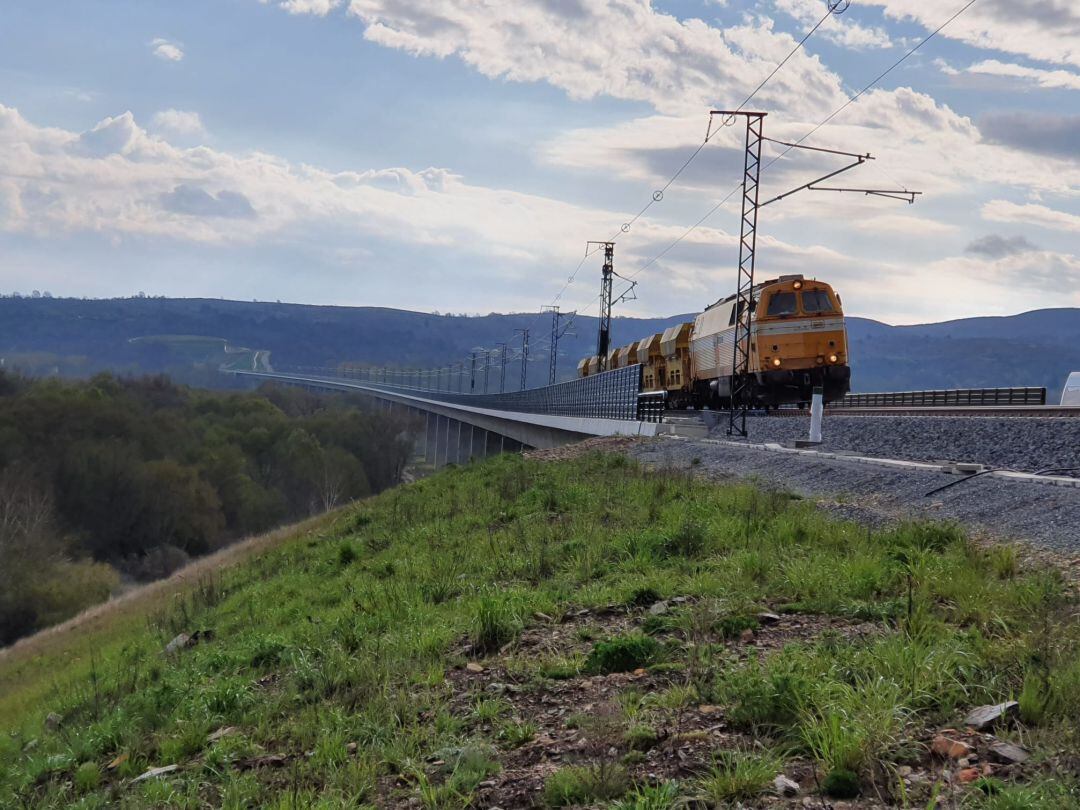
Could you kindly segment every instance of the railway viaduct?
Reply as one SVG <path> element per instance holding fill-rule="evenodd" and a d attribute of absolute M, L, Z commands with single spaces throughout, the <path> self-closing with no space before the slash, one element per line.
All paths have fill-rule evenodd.
<path fill-rule="evenodd" d="M 237 377 L 294 385 L 313 390 L 357 393 L 372 397 L 382 408 L 414 414 L 425 425 L 417 448 L 436 469 L 450 463 L 458 464 L 502 452 L 551 448 L 594 436 L 654 436 L 669 426 L 660 424 L 661 402 L 654 407 L 640 393 L 640 366 L 634 366 L 579 380 L 505 394 L 462 394 L 319 373 L 293 372 L 227 371 Z"/>

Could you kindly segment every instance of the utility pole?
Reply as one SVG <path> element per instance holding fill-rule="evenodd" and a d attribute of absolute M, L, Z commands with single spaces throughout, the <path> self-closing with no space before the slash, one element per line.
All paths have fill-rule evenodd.
<path fill-rule="evenodd" d="M 522 345 L 521 374 L 520 386 L 520 390 L 525 390 L 527 381 L 527 367 L 529 347 L 529 329 L 515 329 L 515 333 L 522 333 Z"/>
<path fill-rule="evenodd" d="M 475 393 L 476 362 L 476 353 L 474 350 L 470 355 L 470 393 Z"/>
<path fill-rule="evenodd" d="M 558 342 L 561 335 L 559 329 L 561 318 L 566 317 L 560 310 L 559 306 L 552 306 L 548 308 L 552 316 L 552 321 L 550 343 L 549 374 L 549 385 L 555 384 L 557 373 Z"/>
<path fill-rule="evenodd" d="M 505 342 L 497 343 L 497 345 L 501 351 L 500 374 L 500 382 L 499 389 L 500 393 L 504 393 L 505 391 L 506 363 L 507 365 L 507 345 Z"/>
<path fill-rule="evenodd" d="M 604 263 L 602 267 L 602 276 L 597 351 L 598 369 L 601 373 L 606 370 L 607 357 L 610 341 L 610 326 L 612 303 L 612 286 L 614 273 L 613 264 L 614 242 L 601 242 L 589 241 L 586 247 L 586 254 L 593 244 L 602 247 L 604 251 Z"/>
<path fill-rule="evenodd" d="M 483 350 L 484 357 L 483 392 L 487 395 L 489 384 L 489 374 L 491 363 L 491 351 L 487 349 Z"/>

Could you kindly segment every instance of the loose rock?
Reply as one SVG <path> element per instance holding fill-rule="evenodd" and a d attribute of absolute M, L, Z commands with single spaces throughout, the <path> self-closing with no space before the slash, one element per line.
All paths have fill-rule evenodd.
<path fill-rule="evenodd" d="M 150 769 L 132 780 L 133 784 L 172 773 L 179 769 L 179 765 L 174 764 Z"/>
<path fill-rule="evenodd" d="M 209 742 L 213 742 L 235 733 L 238 730 L 233 726 L 226 726 L 221 728 L 220 728 L 209 735 L 208 740 Z"/>
<path fill-rule="evenodd" d="M 972 752 L 972 748 L 967 744 L 962 741 L 951 738 L 944 735 L 936 735 L 931 746 L 931 751 L 939 757 L 959 760 L 969 756 Z"/>
<path fill-rule="evenodd" d="M 976 730 L 985 730 L 999 723 L 1016 717 L 1019 713 L 1019 704 L 1015 701 L 1010 701 L 1001 704 L 982 706 L 971 711 L 964 720 L 965 725 Z"/>
<path fill-rule="evenodd" d="M 476 674 L 484 672 L 484 667 L 478 663 L 474 662 L 468 662 L 465 667 L 468 672 Z"/>
<path fill-rule="evenodd" d="M 773 781 L 773 786 L 776 793 L 781 796 L 788 797 L 792 797 L 798 794 L 800 790 L 799 784 L 780 773 Z"/>
<path fill-rule="evenodd" d="M 756 617 L 759 623 L 763 625 L 772 625 L 777 623 L 780 621 L 781 617 L 777 614 L 769 612 L 759 612 Z"/>
<path fill-rule="evenodd" d="M 648 611 L 649 615 L 659 616 L 668 613 L 670 609 L 668 601 L 658 601 L 651 606 Z"/>
<path fill-rule="evenodd" d="M 192 642 L 191 636 L 186 633 L 180 633 L 166 645 L 163 651 L 164 655 L 174 655 L 186 647 L 191 646 Z"/>
<path fill-rule="evenodd" d="M 46 717 L 44 723 L 46 730 L 51 731 L 56 731 L 60 726 L 62 722 L 62 716 L 51 711 Z"/>
<path fill-rule="evenodd" d="M 957 777 L 958 781 L 964 784 L 972 782 L 981 775 L 979 769 L 975 768 L 964 768 L 958 772 Z"/>
<path fill-rule="evenodd" d="M 1021 746 L 1011 743 L 1003 741 L 999 741 L 992 744 L 990 748 L 990 757 L 996 761 L 1005 764 L 1019 764 L 1025 762 L 1030 756 L 1030 752 Z"/>

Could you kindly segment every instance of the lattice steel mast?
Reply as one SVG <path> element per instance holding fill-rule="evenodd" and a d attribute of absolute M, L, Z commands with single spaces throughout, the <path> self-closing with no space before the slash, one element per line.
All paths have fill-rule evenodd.
<path fill-rule="evenodd" d="M 598 366 L 599 373 L 605 371 L 610 342 L 610 327 L 612 304 L 612 289 L 614 273 L 613 258 L 615 243 L 610 241 L 604 242 L 589 241 L 586 246 L 586 254 L 593 245 L 602 246 L 604 251 L 604 263 L 602 269 L 602 276 L 597 350 Z"/>
<path fill-rule="evenodd" d="M 754 282 L 757 223 L 764 117 L 768 114 L 759 112 L 715 111 L 710 114 L 726 116 L 725 124 L 733 122 L 736 115 L 745 116 L 746 123 L 739 260 L 735 307 L 735 327 L 730 384 L 730 399 L 728 435 L 747 436 L 746 417 L 751 395 L 749 372 L 751 353 L 752 299 Z"/>

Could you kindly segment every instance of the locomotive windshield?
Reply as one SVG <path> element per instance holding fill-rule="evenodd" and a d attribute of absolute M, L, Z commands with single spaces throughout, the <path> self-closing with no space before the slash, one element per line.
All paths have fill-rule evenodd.
<path fill-rule="evenodd" d="M 833 312 L 834 308 L 828 294 L 825 290 L 807 290 L 802 293 L 802 299 L 803 311 L 808 314 Z"/>
<path fill-rule="evenodd" d="M 771 295 L 767 310 L 767 316 L 777 316 L 792 315 L 796 314 L 796 294 L 793 292 L 776 292 Z"/>

